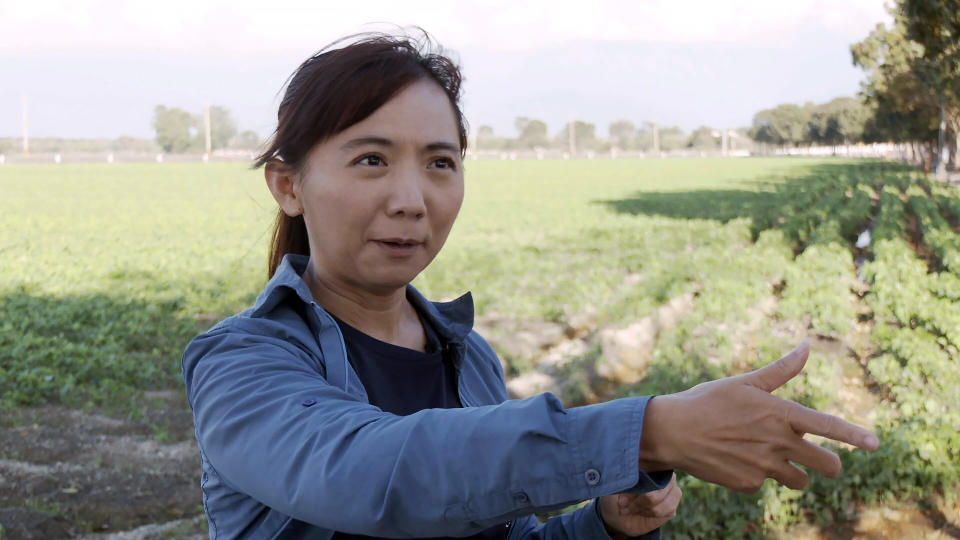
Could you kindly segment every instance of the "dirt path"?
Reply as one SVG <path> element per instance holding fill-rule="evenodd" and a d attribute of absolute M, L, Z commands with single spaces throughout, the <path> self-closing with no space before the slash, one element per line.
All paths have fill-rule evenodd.
<path fill-rule="evenodd" d="M 198 483 L 199 459 L 192 433 L 192 418 L 181 395 L 175 391 L 150 394 L 143 421 L 137 422 L 53 406 L 15 411 L 5 418 L 0 433 L 0 522 L 3 538 L 66 538 L 134 530 L 133 536 L 107 536 L 111 538 L 151 538 L 151 526 L 168 537 L 206 536 L 205 521 L 190 520 L 202 513 Z"/>

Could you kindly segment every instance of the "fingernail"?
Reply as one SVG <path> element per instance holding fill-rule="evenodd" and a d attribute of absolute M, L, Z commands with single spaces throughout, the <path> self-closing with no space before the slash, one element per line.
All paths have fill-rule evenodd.
<path fill-rule="evenodd" d="M 877 437 L 873 435 L 869 435 L 864 438 L 864 445 L 869 448 L 873 449 L 879 447 L 879 442 Z"/>

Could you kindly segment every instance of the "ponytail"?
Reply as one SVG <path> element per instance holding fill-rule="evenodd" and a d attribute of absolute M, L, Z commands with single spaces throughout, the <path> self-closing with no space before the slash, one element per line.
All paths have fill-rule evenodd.
<path fill-rule="evenodd" d="M 286 254 L 300 254 L 309 256 L 310 251 L 306 227 L 302 214 L 291 218 L 280 209 L 275 220 L 273 237 L 269 251 L 268 266 L 268 279 L 273 277 Z"/>

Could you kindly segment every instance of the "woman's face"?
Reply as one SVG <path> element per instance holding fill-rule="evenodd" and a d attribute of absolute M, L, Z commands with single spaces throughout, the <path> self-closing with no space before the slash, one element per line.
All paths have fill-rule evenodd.
<path fill-rule="evenodd" d="M 321 280 L 331 280 L 371 292 L 385 294 L 405 286 L 431 262 L 446 240 L 463 200 L 464 182 L 457 124 L 449 99 L 438 85 L 430 81 L 418 81 L 407 87 L 365 119 L 313 148 L 309 153 L 300 181 L 293 187 L 302 207 L 309 238 L 313 269 Z"/>

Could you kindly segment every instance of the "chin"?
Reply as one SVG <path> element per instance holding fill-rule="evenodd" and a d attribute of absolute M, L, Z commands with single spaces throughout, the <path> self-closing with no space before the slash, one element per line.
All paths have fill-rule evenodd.
<path fill-rule="evenodd" d="M 410 284 L 420 272 L 412 272 L 405 270 L 400 270 L 390 273 L 386 273 L 376 276 L 372 276 L 365 281 L 366 288 L 381 293 L 391 293 Z"/>

